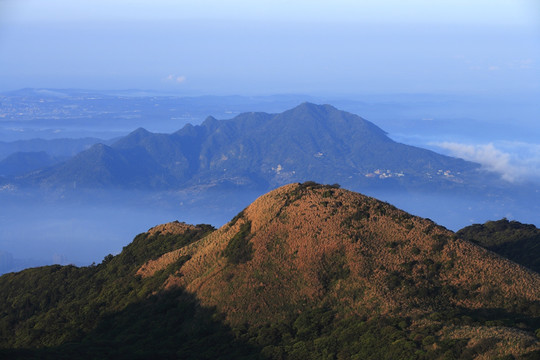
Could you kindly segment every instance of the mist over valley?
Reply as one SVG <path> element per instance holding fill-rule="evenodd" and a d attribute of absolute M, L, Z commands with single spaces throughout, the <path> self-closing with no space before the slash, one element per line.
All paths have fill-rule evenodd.
<path fill-rule="evenodd" d="M 51 109 L 64 108 L 63 117 L 50 115 L 50 105 L 32 106 L 42 128 L 47 125 L 65 129 L 42 139 L 19 139 L 0 143 L 1 197 L 3 205 L 0 214 L 2 249 L 7 255 L 3 272 L 28 266 L 55 263 L 86 265 L 99 261 L 109 253 L 116 254 L 135 235 L 158 223 L 175 220 L 219 226 L 266 191 L 287 183 L 313 180 L 325 183 L 339 183 L 343 186 L 386 201 L 419 216 L 428 217 L 454 231 L 473 223 L 479 223 L 504 217 L 538 225 L 538 184 L 534 175 L 525 176 L 516 169 L 520 165 L 503 158 L 498 173 L 482 164 L 459 161 L 415 148 L 399 145 L 400 139 L 417 139 L 411 144 L 437 151 L 444 148 L 433 146 L 434 138 L 441 143 L 457 139 L 460 133 L 469 141 L 482 143 L 485 133 L 479 131 L 477 137 L 460 123 L 431 120 L 408 120 L 416 110 L 420 117 L 421 109 L 414 110 L 410 104 L 411 98 L 380 99 L 376 102 L 335 100 L 345 106 L 361 108 L 396 131 L 408 129 L 408 134 L 395 134 L 368 122 L 367 133 L 351 134 L 352 123 L 364 124 L 362 119 L 340 109 L 308 103 L 297 105 L 302 96 L 188 98 L 132 94 L 128 97 L 94 92 L 27 90 L 4 95 L 2 106 L 20 111 L 31 104 L 55 104 Z M 140 130 L 127 129 L 135 119 L 122 117 L 127 110 L 147 113 L 134 122 Z M 107 133 L 112 138 L 102 139 L 89 137 L 107 128 L 126 128 L 121 132 Z M 177 113 L 190 114 L 193 125 L 188 125 L 169 114 L 171 106 Z M 443 101 L 429 96 L 427 101 L 443 115 L 450 110 L 439 104 Z M 33 122 L 22 118 L 19 122 L 31 135 L 35 133 Z M 341 129 L 329 117 L 354 121 Z M 172 128 L 180 125 L 170 133 L 151 132 L 142 128 Z M 324 138 L 321 127 L 335 126 L 330 138 Z M 81 119 L 78 108 L 87 109 L 92 105 L 94 110 Z M 501 130 L 497 132 L 500 139 L 517 139 Z M 158 104 L 161 109 L 154 115 L 148 104 Z M 64 138 L 65 133 L 75 133 L 80 137 Z M 203 115 L 206 108 L 218 118 Z M 512 166 L 516 177 L 507 178 Z M 107 100 L 96 105 L 94 101 L 101 98 Z M 109 124 L 99 119 L 107 115 Z M 200 140 L 189 134 L 195 130 Z M 10 114 L 10 125 L 17 117 Z M 274 137 L 266 146 L 265 138 Z M 4 137 L 10 132 L 5 125 Z M 413 124 L 407 128 L 399 124 Z"/>

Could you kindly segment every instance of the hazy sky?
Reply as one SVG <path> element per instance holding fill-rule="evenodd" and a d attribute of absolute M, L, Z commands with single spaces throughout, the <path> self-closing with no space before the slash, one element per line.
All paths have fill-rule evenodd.
<path fill-rule="evenodd" d="M 182 94 L 259 94 L 282 93 L 339 94 L 403 92 L 540 93 L 540 0 L 373 1 L 345 0 L 324 1 L 314 0 L 281 1 L 153 0 L 0 0 L 0 91 L 30 87 L 117 89 L 133 88 L 177 91 Z"/>

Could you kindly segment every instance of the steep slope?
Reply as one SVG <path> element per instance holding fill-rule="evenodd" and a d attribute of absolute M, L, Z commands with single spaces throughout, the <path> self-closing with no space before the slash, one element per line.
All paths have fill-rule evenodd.
<path fill-rule="evenodd" d="M 158 226 L 139 236 L 117 256 L 108 255 L 101 264 L 84 268 L 53 266 L 0 276 L 0 356 L 16 358 L 171 358 L 362 359 L 536 359 L 540 354 L 540 343 L 535 334 L 540 327 L 540 275 L 465 240 L 429 220 L 413 216 L 381 201 L 334 186 L 307 183 L 286 185 L 262 196 L 217 231 L 203 225 L 193 226 L 176 222 Z"/>
<path fill-rule="evenodd" d="M 184 155 L 185 150 L 182 146 L 178 138 L 172 135 L 160 134 L 154 134 L 144 129 L 140 128 L 131 133 L 112 144 L 112 148 L 126 152 L 137 150 L 143 152 L 158 164 L 169 172 L 174 179 L 181 182 L 186 180 L 190 174 L 188 161 Z M 153 169 L 147 169 L 150 175 Z"/>
<path fill-rule="evenodd" d="M 12 154 L 18 152 L 39 152 L 43 151 L 55 157 L 68 157 L 73 156 L 82 151 L 87 149 L 93 145 L 99 143 L 107 143 L 109 142 L 96 138 L 89 138 L 69 139 L 65 138 L 63 139 L 38 139 L 20 140 L 9 142 L 0 141 L 0 159 L 3 159 Z"/>
<path fill-rule="evenodd" d="M 494 329 L 475 323 L 471 326 L 471 318 L 493 321 L 490 326 L 511 324 L 516 315 L 520 323 L 527 317 L 532 330 L 539 326 L 540 276 L 469 242 L 459 239 L 451 232 L 428 220 L 412 216 L 390 205 L 356 193 L 327 186 L 306 183 L 285 186 L 259 198 L 228 224 L 204 239 L 145 264 L 137 273 L 147 278 L 184 257 L 190 257 L 176 273 L 170 276 L 164 286 L 169 289 L 180 287 L 196 294 L 204 306 L 216 306 L 234 327 L 246 323 L 256 329 L 272 324 L 286 323 L 291 315 L 318 308 L 332 309 L 340 319 L 352 317 L 367 320 L 382 316 L 408 318 L 412 329 L 420 330 L 434 325 L 440 338 L 462 338 L 474 344 L 479 341 L 474 332 L 489 334 L 491 354 L 517 354 L 524 350 L 511 350 L 509 344 L 527 343 L 527 351 L 540 348 L 538 342 L 525 333 L 516 332 L 511 326 Z"/>
<path fill-rule="evenodd" d="M 506 219 L 502 219 L 497 221 L 490 221 L 483 224 L 475 224 L 464 228 L 456 232 L 458 236 L 488 249 L 529 268 L 540 273 L 540 229 L 531 224 L 525 224 L 515 221 L 510 221 Z"/>
<path fill-rule="evenodd" d="M 4 159 L 0 161 L 0 175 L 11 177 L 14 176 L 22 175 L 31 171 L 50 166 L 61 161 L 62 160 L 49 155 L 43 151 L 37 152 L 15 152 Z"/>
<path fill-rule="evenodd" d="M 540 301 L 540 277 L 533 273 L 468 242 L 456 238 L 454 234 L 430 221 L 412 216 L 386 203 L 349 191 L 307 183 L 288 185 L 264 195 L 247 208 L 233 221 L 203 240 L 151 262 L 141 268 L 140 274 L 147 276 L 167 265 L 178 256 L 189 254 L 191 258 L 181 269 L 178 277 L 169 279 L 168 286 L 178 284 L 199 295 L 208 305 L 231 306 L 223 310 L 230 315 L 233 322 L 253 321 L 255 313 L 259 320 L 282 313 L 282 307 L 302 306 L 307 302 L 347 303 L 350 308 L 364 308 L 367 313 L 374 311 L 385 313 L 419 311 L 433 311 L 440 306 L 460 306 L 472 309 L 488 305 L 495 308 L 508 306 L 507 299 L 518 297 L 526 301 Z M 240 299 L 253 299 L 253 291 L 257 292 L 266 303 L 251 302 L 243 304 Z M 422 293 L 430 295 L 424 299 L 417 296 Z M 222 297 L 234 293 L 230 299 Z"/>
<path fill-rule="evenodd" d="M 177 222 L 152 228 L 146 233 L 140 234 L 117 256 L 107 255 L 101 264 L 87 267 L 63 266 L 56 265 L 30 269 L 0 276 L 0 358 L 52 358 L 133 358 L 139 350 L 139 358 L 149 358 L 153 353 L 158 358 L 168 358 L 183 346 L 189 347 L 197 343 L 200 332 L 205 330 L 202 322 L 199 329 L 189 324 L 202 320 L 208 326 L 234 341 L 224 328 L 209 318 L 211 311 L 202 309 L 192 297 L 179 291 L 162 296 L 151 296 L 159 290 L 159 285 L 166 279 L 167 271 L 163 272 L 151 281 L 143 281 L 133 275 L 144 262 L 197 240 L 214 230 L 209 224 L 195 226 Z M 164 315 L 156 314 L 156 310 L 149 307 L 169 305 L 169 314 L 190 310 L 191 312 L 179 316 L 176 323 L 169 325 L 179 332 L 164 341 L 179 340 L 176 350 L 163 348 L 162 329 L 168 329 L 164 324 L 153 330 L 148 329 L 143 333 L 136 327 L 143 326 L 140 321 L 151 321 L 146 316 L 161 320 Z M 120 325 L 120 331 L 137 331 L 137 341 L 146 345 L 143 353 L 135 344 L 125 343 L 123 349 L 129 353 L 117 352 L 118 343 L 110 345 L 115 334 L 113 329 L 119 324 L 111 325 L 111 318 L 119 320 L 129 318 L 133 323 L 131 328 L 125 324 Z M 27 352 L 23 349 L 50 348 L 50 351 Z M 73 349 L 69 342 L 89 342 Z M 108 337 L 102 337 L 107 331 L 111 331 Z M 79 354 L 81 346 L 87 349 Z"/>
<path fill-rule="evenodd" d="M 229 121 L 222 121 L 209 138 L 210 143 L 203 143 L 202 152 L 206 161 L 201 167 L 216 177 L 230 176 L 222 172 L 234 172 L 241 174 L 252 172 L 258 174 L 273 186 L 280 185 L 293 181 L 308 179 L 329 183 L 336 182 L 347 184 L 369 183 L 367 176 L 379 169 L 389 170 L 396 181 L 414 183 L 420 179 L 427 181 L 426 173 L 431 172 L 435 169 L 450 169 L 455 173 L 475 169 L 476 165 L 434 153 L 430 151 L 397 143 L 388 138 L 380 128 L 356 115 L 341 111 L 329 105 L 318 105 L 303 103 L 295 108 L 270 117 L 266 114 L 249 113 L 241 115 Z M 403 178 L 396 176 L 401 173 L 405 174 Z"/>
<path fill-rule="evenodd" d="M 38 178 L 40 186 L 61 186 L 91 188 L 116 187 L 141 188 L 165 188 L 173 179 L 170 173 L 152 158 L 143 148 L 132 148 L 128 150 L 117 150 L 102 144 L 97 144 L 82 152 L 65 162 L 33 173 L 26 177 L 22 177 L 22 182 L 33 183 Z"/>
<path fill-rule="evenodd" d="M 87 178 L 84 169 L 89 163 L 94 163 L 95 150 L 84 152 L 62 165 L 28 178 L 27 182 L 53 185 L 76 181 L 82 186 L 98 187 L 110 184 L 122 184 L 126 187 L 134 186 L 113 169 L 120 165 L 125 171 L 133 173 L 139 180 L 135 183 L 151 187 L 163 187 L 170 188 L 225 183 L 254 187 L 265 190 L 294 181 L 304 181 L 308 179 L 329 183 L 337 182 L 350 186 L 354 186 L 449 187 L 463 187 L 462 183 L 475 186 L 482 182 L 477 178 L 479 165 L 394 142 L 380 128 L 356 115 L 339 110 L 329 105 L 318 105 L 304 103 L 280 114 L 244 113 L 230 120 L 217 120 L 211 117 L 198 126 L 187 125 L 177 132 L 169 135 L 152 133 L 140 128 L 112 144 L 108 151 L 111 156 L 119 160 L 100 163 L 100 168 L 93 167 L 94 176 Z"/>

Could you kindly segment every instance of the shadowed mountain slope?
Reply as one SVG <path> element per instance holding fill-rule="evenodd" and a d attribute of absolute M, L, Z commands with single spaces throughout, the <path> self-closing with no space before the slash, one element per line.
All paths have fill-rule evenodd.
<path fill-rule="evenodd" d="M 66 138 L 62 139 L 38 139 L 20 140 L 9 142 L 0 141 L 0 159 L 3 159 L 12 154 L 18 152 L 40 152 L 44 151 L 54 157 L 63 158 L 73 156 L 82 151 L 97 143 L 103 142 L 107 143 L 111 142 L 95 138 L 91 138 L 69 139 Z"/>
<path fill-rule="evenodd" d="M 8 156 L 4 159 L 0 161 L 0 175 L 9 176 L 19 176 L 29 172 L 35 170 L 61 162 L 61 159 L 51 156 L 42 150 L 38 152 L 16 152 Z"/>
<path fill-rule="evenodd" d="M 510 221 L 506 219 L 502 219 L 497 221 L 490 221 L 483 224 L 475 224 L 464 228 L 458 231 L 457 235 L 462 238 L 484 247 L 535 271 L 540 273 L 540 229 L 531 224 L 525 224 L 515 221 Z"/>
<path fill-rule="evenodd" d="M 145 357 L 153 351 L 157 358 L 185 357 L 210 358 L 229 346 L 241 358 L 294 359 L 491 359 L 501 358 L 533 359 L 540 355 L 540 343 L 534 332 L 540 328 L 540 275 L 463 239 L 429 220 L 413 216 L 387 203 L 337 187 L 307 182 L 283 186 L 259 198 L 219 230 L 175 222 L 158 226 L 139 236 L 117 256 L 110 255 L 98 266 L 83 268 L 54 266 L 0 276 L 0 354 L 63 356 L 82 354 L 87 357 Z"/>
<path fill-rule="evenodd" d="M 75 183 L 88 187 L 119 186 L 128 187 L 137 185 L 152 188 L 167 188 L 207 184 L 226 183 L 268 189 L 294 181 L 309 179 L 329 183 L 337 182 L 347 185 L 381 186 L 381 179 L 387 179 L 385 185 L 410 186 L 455 187 L 464 182 L 475 182 L 479 165 L 438 154 L 431 151 L 393 142 L 380 128 L 356 115 L 339 110 L 329 105 L 318 105 L 304 103 L 280 114 L 244 113 L 230 120 L 220 120 L 210 117 L 198 126 L 188 125 L 173 134 L 154 134 L 140 128 L 114 143 L 107 150 L 113 161 L 95 161 L 96 153 L 102 145 L 81 153 L 66 163 L 27 177 L 25 182 L 57 186 Z M 89 178 L 86 169 L 89 163 L 93 164 L 92 171 L 95 175 Z M 133 174 L 138 180 L 130 182 L 123 173 Z M 123 172 L 115 172 L 114 167 L 122 168 Z"/>
<path fill-rule="evenodd" d="M 171 181 L 172 177 L 160 164 L 155 161 L 145 149 L 137 147 L 128 150 L 114 149 L 104 144 L 97 144 L 78 154 L 64 163 L 45 169 L 30 177 L 40 177 L 40 186 L 54 186 L 61 183 L 71 188 L 84 187 L 123 187 L 138 188 L 161 187 Z"/>

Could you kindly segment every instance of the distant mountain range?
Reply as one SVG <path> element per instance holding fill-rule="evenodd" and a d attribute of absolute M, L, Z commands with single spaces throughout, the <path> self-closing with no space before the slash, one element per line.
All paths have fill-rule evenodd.
<path fill-rule="evenodd" d="M 420 359 L 538 359 L 540 355 L 540 275 L 460 237 L 429 220 L 411 215 L 389 204 L 339 187 L 307 182 L 286 185 L 260 197 L 221 228 L 175 222 L 157 226 L 138 236 L 117 256 L 107 255 L 101 264 L 81 268 L 59 265 L 30 269 L 0 276 L 0 357 L 18 359 L 98 358 L 153 359 Z M 488 225 L 493 237 L 509 231 L 504 224 Z M 486 233 L 473 228 L 469 235 Z"/>
<path fill-rule="evenodd" d="M 102 188 L 175 189 L 196 186 L 236 186 L 267 190 L 290 182 L 310 180 L 328 183 L 338 183 L 348 186 L 453 189 L 486 184 L 486 177 L 481 179 L 480 165 L 459 159 L 441 155 L 431 151 L 398 143 L 390 139 L 382 129 L 356 115 L 329 106 L 304 103 L 292 109 L 279 114 L 255 113 L 243 113 L 230 120 L 218 120 L 209 116 L 200 126 L 187 125 L 173 134 L 155 134 L 140 128 L 109 145 L 96 144 L 64 162 L 18 177 L 12 181 L 21 185 L 72 188 Z"/>
<path fill-rule="evenodd" d="M 23 175 L 27 173 L 44 167 L 51 166 L 62 161 L 61 159 L 50 156 L 49 154 L 43 151 L 37 152 L 17 152 L 12 154 L 0 161 L 0 175 L 13 177 Z"/>
<path fill-rule="evenodd" d="M 12 154 L 18 152 L 46 152 L 49 156 L 56 157 L 71 157 L 97 143 L 102 143 L 109 144 L 109 142 L 101 139 L 94 138 L 67 139 L 40 139 L 20 140 L 9 142 L 0 141 L 0 161 Z"/>

